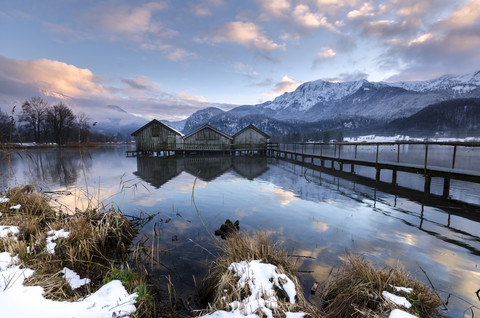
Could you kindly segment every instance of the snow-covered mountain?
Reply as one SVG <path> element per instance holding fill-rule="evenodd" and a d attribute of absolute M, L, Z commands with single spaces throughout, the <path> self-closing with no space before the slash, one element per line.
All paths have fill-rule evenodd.
<path fill-rule="evenodd" d="M 182 131 L 185 133 L 188 133 L 208 122 L 211 118 L 221 114 L 225 112 L 224 111 L 218 108 L 214 107 L 209 107 L 204 109 L 203 109 L 196 112 L 186 119 L 186 121 Z"/>
<path fill-rule="evenodd" d="M 366 80 L 347 82 L 330 82 L 319 80 L 305 83 L 301 85 L 293 92 L 285 93 L 271 101 L 256 105 L 238 107 L 229 111 L 241 116 L 256 114 L 263 114 L 273 118 L 284 120 L 295 120 L 313 121 L 344 118 L 343 117 L 359 116 L 383 120 L 388 120 L 410 116 L 428 105 L 450 99 L 464 97 L 480 97 L 480 71 L 474 73 L 458 76 L 446 75 L 434 80 L 407 82 L 370 82 Z"/>
<path fill-rule="evenodd" d="M 372 82 L 365 80 L 346 82 L 331 82 L 320 80 L 305 83 L 299 86 L 295 91 L 281 95 L 273 100 L 260 104 L 239 106 L 227 112 L 215 107 L 211 107 L 198 111 L 187 119 L 183 131 L 187 133 L 207 123 L 229 134 L 233 134 L 248 124 L 252 123 L 272 136 L 313 131 L 337 129 L 362 129 L 377 128 L 395 119 L 409 117 L 430 105 L 458 98 L 480 98 L 480 71 L 472 73 L 463 75 L 446 75 L 433 80 L 404 82 Z"/>

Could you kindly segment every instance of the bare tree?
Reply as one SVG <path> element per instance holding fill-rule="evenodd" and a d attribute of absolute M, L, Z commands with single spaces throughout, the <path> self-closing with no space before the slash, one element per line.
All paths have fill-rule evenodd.
<path fill-rule="evenodd" d="M 47 125 L 50 131 L 52 132 L 53 138 L 58 145 L 63 144 L 67 139 L 67 135 L 69 131 L 74 125 L 75 117 L 71 109 L 66 105 L 61 102 L 52 106 L 47 109 Z"/>
<path fill-rule="evenodd" d="M 86 114 L 82 112 L 76 116 L 75 124 L 77 129 L 78 129 L 78 142 L 87 142 L 89 137 L 90 132 L 89 129 L 89 123 L 90 119 Z"/>
<path fill-rule="evenodd" d="M 30 125 L 29 129 L 33 132 L 34 142 L 39 143 L 41 139 L 41 130 L 45 122 L 48 105 L 48 102 L 40 97 L 33 97 L 26 101 L 22 105 L 22 111 L 19 118 L 20 122 L 26 122 Z"/>

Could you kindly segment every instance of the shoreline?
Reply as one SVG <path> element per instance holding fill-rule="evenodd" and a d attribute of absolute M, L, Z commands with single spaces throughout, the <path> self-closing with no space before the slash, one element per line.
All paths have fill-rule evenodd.
<path fill-rule="evenodd" d="M 136 305 L 138 312 L 130 313 L 134 316 L 153 317 L 166 314 L 177 317 L 193 316 L 195 312 L 216 317 L 230 317 L 246 306 L 233 308 L 232 303 L 244 304 L 242 293 L 236 288 L 232 288 L 224 295 L 222 287 L 216 298 L 228 297 L 214 305 L 211 301 L 192 311 L 176 298 L 173 306 L 172 300 L 160 299 L 155 289 L 169 290 L 169 286 L 152 286 L 149 282 L 147 269 L 127 258 L 129 253 L 135 253 L 130 245 L 134 236 L 132 231 L 136 224 L 131 220 L 125 221 L 125 215 L 120 211 L 99 211 L 94 208 L 70 215 L 64 215 L 60 212 L 52 209 L 47 203 L 47 196 L 36 193 L 26 193 L 18 187 L 7 191 L 0 204 L 0 224 L 19 227 L 0 241 L 1 252 L 9 252 L 12 258 L 17 254 L 20 262 L 26 268 L 32 267 L 39 273 L 34 281 L 27 284 L 48 286 L 53 278 L 58 285 L 55 289 L 45 287 L 51 298 L 74 301 L 90 295 L 113 281 L 117 281 L 115 290 L 123 286 L 130 297 L 137 293 Z M 319 308 L 304 302 L 303 308 L 286 304 L 284 308 L 290 312 L 297 309 L 308 310 L 311 317 L 334 317 L 325 310 L 345 294 L 350 295 L 357 279 L 358 273 L 369 273 L 365 282 L 367 285 L 375 281 L 372 277 L 384 275 L 369 263 L 356 258 L 346 258 L 350 260 L 338 269 L 338 273 L 347 273 L 338 276 L 329 284 L 322 284 L 321 298 L 330 299 L 330 305 Z M 283 268 L 291 268 L 287 272 L 291 279 L 296 279 L 294 267 L 289 267 L 287 258 L 277 258 L 281 253 L 274 247 L 278 244 L 267 239 L 260 239 L 237 248 L 229 248 L 228 244 L 236 244 L 243 237 L 254 237 L 246 233 L 242 233 L 232 239 L 227 237 L 227 248 L 222 241 L 217 242 L 224 246 L 220 255 L 228 255 L 235 251 L 233 257 L 223 262 L 222 275 L 231 270 L 233 262 L 255 261 L 264 262 Z M 49 263 L 60 262 L 67 258 L 69 265 L 80 264 L 74 271 L 83 279 L 91 279 L 92 283 L 76 294 L 58 274 L 60 267 L 55 267 L 48 270 Z M 361 294 L 360 301 L 372 305 L 369 294 L 374 295 L 375 302 L 383 312 L 405 306 L 394 303 L 393 306 L 386 293 L 395 293 L 394 289 L 385 283 L 381 284 Z M 112 233 L 113 237 L 105 236 L 83 252 L 95 252 L 98 243 L 114 253 L 107 258 L 95 258 L 85 259 L 78 247 L 85 245 L 84 241 L 95 237 L 95 233 L 104 231 Z M 422 285 L 416 290 L 423 290 L 423 294 L 431 293 L 430 299 L 436 309 L 439 305 L 437 296 L 429 289 Z M 47 239 L 52 235 L 36 230 L 40 228 L 55 228 L 54 239 Z M 268 252 L 264 254 L 254 253 L 250 249 L 256 244 L 260 244 L 260 250 Z M 339 301 L 342 306 L 352 307 L 355 301 L 352 299 Z M 349 287 L 343 292 L 337 294 L 338 284 Z M 344 278 L 352 275 L 357 278 L 345 285 Z M 412 298 L 405 291 L 397 297 Z M 49 242 L 58 244 L 52 247 L 45 243 L 36 244 L 36 242 Z M 35 226 L 24 226 L 35 221 L 40 222 Z M 85 225 L 94 223 L 93 232 Z M 63 296 L 59 297 L 58 290 L 63 290 Z M 265 313 L 273 308 L 260 309 Z M 221 256 L 214 263 L 222 263 Z M 297 290 L 297 295 L 303 294 L 303 290 Z M 49 256 L 48 250 L 56 252 Z M 70 231 L 70 236 L 61 236 Z M 417 286 L 418 282 L 412 281 L 411 284 Z M 96 276 L 91 274 L 97 272 L 102 273 Z M 246 255 L 258 255 L 253 258 Z M 280 292 L 275 288 L 275 295 Z M 84 266 L 86 260 L 90 265 Z M 113 220 L 104 222 L 106 218 Z M 411 286 L 400 286 L 407 288 Z"/>

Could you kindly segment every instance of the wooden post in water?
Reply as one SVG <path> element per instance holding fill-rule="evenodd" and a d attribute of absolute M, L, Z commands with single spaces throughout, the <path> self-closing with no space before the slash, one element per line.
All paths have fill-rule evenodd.
<path fill-rule="evenodd" d="M 424 174 L 426 174 L 428 161 L 428 143 L 426 143 L 425 146 L 425 157 L 424 170 Z"/>
<path fill-rule="evenodd" d="M 424 192 L 426 194 L 430 194 L 431 186 L 431 178 L 432 180 L 431 176 L 425 175 L 425 179 Z"/>
<path fill-rule="evenodd" d="M 400 144 L 397 144 L 397 163 L 399 163 L 400 155 Z"/>
<path fill-rule="evenodd" d="M 397 184 L 397 171 L 398 170 L 394 169 L 392 171 L 392 184 L 395 184 L 393 185 Z"/>
<path fill-rule="evenodd" d="M 444 179 L 443 190 L 443 194 L 441 195 L 445 198 L 448 198 L 449 196 L 450 180 L 451 179 L 445 178 Z"/>
<path fill-rule="evenodd" d="M 456 168 L 455 167 L 455 165 L 456 153 L 457 147 L 455 144 L 453 154 L 452 165 L 452 169 Z"/>
<path fill-rule="evenodd" d="M 302 143 L 302 162 L 305 162 L 304 158 L 305 160 L 304 155 L 304 148 L 305 144 Z"/>

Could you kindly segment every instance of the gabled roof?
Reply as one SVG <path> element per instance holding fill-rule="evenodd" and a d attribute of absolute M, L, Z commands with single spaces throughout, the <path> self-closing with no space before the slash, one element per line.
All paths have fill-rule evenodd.
<path fill-rule="evenodd" d="M 221 135 L 231 140 L 233 139 L 232 136 L 230 136 L 219 130 L 207 124 L 204 125 L 197 129 L 184 136 L 184 139 L 188 138 L 193 135 L 197 133 L 202 130 L 207 129 L 207 128 L 212 130 Z"/>
<path fill-rule="evenodd" d="M 244 131 L 251 128 L 252 129 L 264 136 L 266 139 L 272 138 L 264 132 L 259 129 L 252 124 L 251 124 L 240 130 L 240 131 L 233 135 L 233 139 L 234 138 Z"/>
<path fill-rule="evenodd" d="M 174 133 L 178 135 L 183 137 L 184 135 L 180 132 L 173 128 L 155 119 L 154 119 L 148 123 L 137 130 L 131 134 L 131 136 L 135 136 L 142 131 L 150 126 L 154 124 L 158 124 L 163 126 Z"/>

